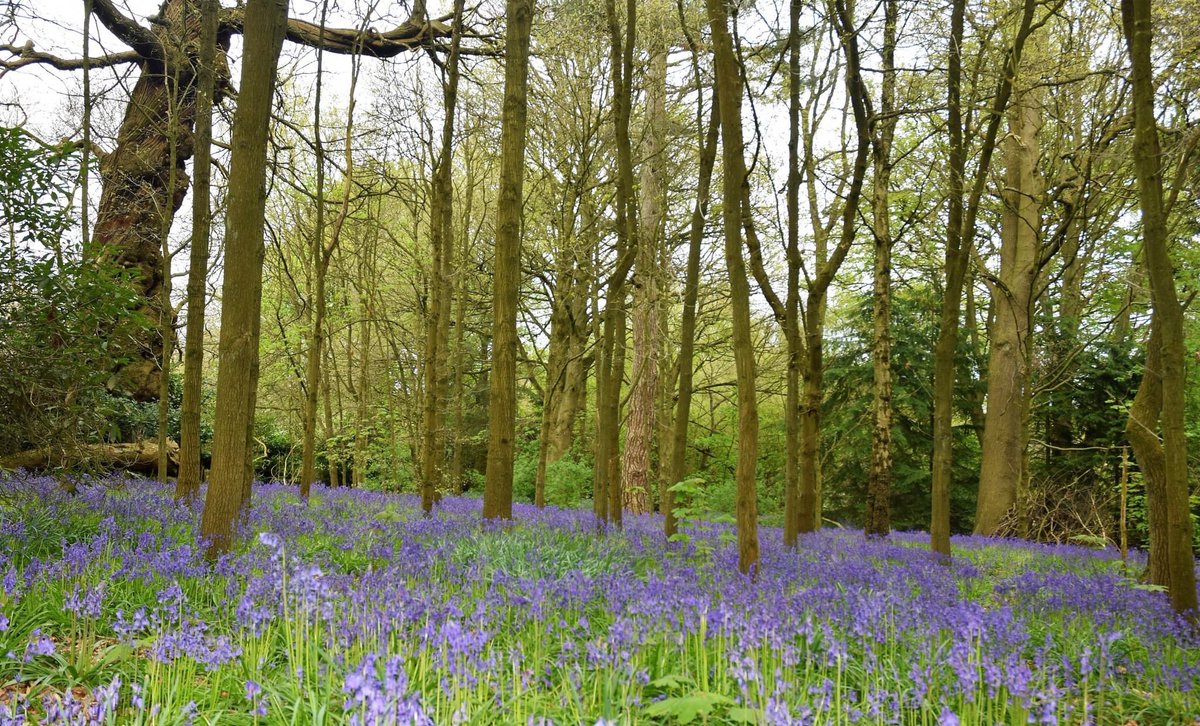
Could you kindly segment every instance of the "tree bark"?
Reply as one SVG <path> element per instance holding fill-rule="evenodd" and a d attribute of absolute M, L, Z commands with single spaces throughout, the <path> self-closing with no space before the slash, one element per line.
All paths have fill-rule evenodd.
<path fill-rule="evenodd" d="M 614 0 L 607 0 L 605 7 L 610 43 L 610 69 L 613 87 L 613 117 L 617 164 L 615 213 L 617 265 L 607 280 L 603 332 L 598 363 L 596 455 L 594 467 L 594 510 L 600 527 L 606 521 L 621 527 L 623 503 L 620 469 L 620 395 L 624 377 L 624 359 L 626 316 L 626 279 L 636 254 L 636 211 L 634 205 L 633 172 L 629 124 L 632 99 L 633 47 L 636 40 L 637 6 L 635 0 L 626 0 L 626 31 L 623 39 Z"/>
<path fill-rule="evenodd" d="M 879 111 L 881 120 L 877 121 L 872 141 L 874 172 L 872 214 L 874 250 L 872 360 L 873 374 L 872 397 L 872 454 L 868 482 L 865 523 L 865 531 L 868 536 L 883 537 L 890 533 L 890 497 L 893 469 L 892 446 L 893 394 L 891 364 L 891 257 L 893 242 L 890 223 L 889 196 L 892 165 L 891 154 L 896 124 L 895 107 L 896 72 L 894 64 L 898 19 L 898 5 L 896 0 L 884 0 L 885 15 L 881 65 L 882 77 Z"/>
<path fill-rule="evenodd" d="M 193 150 L 193 123 L 197 111 L 195 73 L 198 66 L 200 23 L 199 0 L 165 0 L 158 14 L 162 21 L 152 31 L 136 26 L 153 54 L 144 56 L 113 150 L 100 161 L 102 190 L 91 244 L 100 257 L 136 273 L 144 301 L 140 312 L 156 322 L 172 312 L 163 307 L 164 266 L 162 256 L 163 237 L 186 196 L 189 180 L 184 167 Z M 161 324 L 158 330 L 147 330 L 143 338 L 127 342 L 128 362 L 108 380 L 109 389 L 143 402 L 159 397 L 164 341 Z M 96 13 L 111 31 L 103 0 L 96 3 Z M 217 50 L 216 65 L 225 68 L 224 49 Z"/>
<path fill-rule="evenodd" d="M 267 141 L 278 59 L 282 45 L 288 0 L 250 0 L 247 7 L 245 51 L 232 143 L 223 292 L 212 472 L 201 523 L 201 535 L 206 541 L 207 556 L 212 559 L 232 547 L 234 523 L 249 500 L 254 416 L 257 389 L 266 183 Z"/>
<path fill-rule="evenodd" d="M 722 134 L 724 247 L 730 286 L 730 299 L 738 401 L 738 455 L 735 473 L 739 572 L 753 574 L 759 562 L 756 473 L 758 449 L 758 419 L 755 365 L 749 305 L 749 287 L 742 251 L 742 188 L 746 179 L 741 116 L 742 78 L 734 52 L 724 0 L 705 0 L 712 38 L 716 83 Z"/>
<path fill-rule="evenodd" d="M 1158 326 L 1152 319 L 1150 335 L 1146 345 L 1146 358 L 1140 383 L 1129 410 L 1125 429 L 1141 474 L 1146 494 L 1149 537 L 1148 560 L 1148 575 L 1150 583 L 1170 589 L 1171 573 L 1168 554 L 1170 543 L 1163 535 L 1167 532 L 1166 471 L 1165 455 L 1162 443 L 1157 434 L 1163 402 L 1162 377 L 1162 336 Z"/>
<path fill-rule="evenodd" d="M 1000 272 L 992 286 L 994 310 L 989 336 L 990 346 L 987 379 L 987 402 L 982 441 L 982 458 L 974 534 L 995 535 L 1009 509 L 1015 505 L 1024 470 L 1025 450 L 1024 423 L 1030 403 L 1030 392 L 1027 386 L 1032 305 L 1040 248 L 1042 183 L 1037 170 L 1040 152 L 1041 104 L 1035 90 L 1025 87 L 1017 94 L 1009 114 L 1009 132 L 1003 143 L 1006 167 L 1001 224 Z"/>
<path fill-rule="evenodd" d="M 216 57 L 218 0 L 200 0 L 201 26 L 199 55 L 197 61 L 197 92 L 194 143 L 195 154 L 192 216 L 193 220 L 187 289 L 187 311 L 184 356 L 183 394 L 180 415 L 180 463 L 176 486 L 176 498 L 191 499 L 198 496 L 201 479 L 201 455 L 200 438 L 206 290 L 211 230 L 211 145 L 213 108 L 216 90 Z"/>
<path fill-rule="evenodd" d="M 689 231 L 689 248 L 684 286 L 684 295 L 680 334 L 678 393 L 672 437 L 670 474 L 667 478 L 672 485 L 683 480 L 686 472 L 686 451 L 691 408 L 694 367 L 694 353 L 701 251 L 710 196 L 710 191 L 720 127 L 719 103 L 714 97 L 706 131 L 702 125 L 702 99 L 697 110 L 698 135 L 703 136 L 700 152 L 697 194 L 692 213 Z M 669 537 L 677 533 L 677 522 L 674 513 L 674 496 L 668 487 L 663 503 L 665 536 Z"/>
<path fill-rule="evenodd" d="M 312 282 L 310 293 L 311 327 L 306 358 L 300 495 L 307 502 L 316 477 L 316 433 L 318 396 L 321 378 L 321 362 L 325 345 L 325 321 L 327 312 L 326 277 L 332 253 L 326 255 L 325 232 L 325 149 L 322 134 L 322 111 L 324 50 L 318 48 L 313 116 L 315 161 L 316 165 L 315 216 L 313 234 L 309 247 Z M 322 2 L 321 27 L 324 28 L 328 10 L 328 0 Z M 327 462 L 332 480 L 334 465 L 327 451 Z"/>
<path fill-rule="evenodd" d="M 533 0 L 507 0 L 505 83 L 501 138 L 501 165 L 496 238 L 494 280 L 493 352 L 489 381 L 489 436 L 483 512 L 484 519 L 512 519 L 512 489 L 516 407 L 516 358 L 518 345 L 516 323 L 518 301 L 525 148 L 527 121 L 527 91 L 530 35 L 533 16 Z"/>
<path fill-rule="evenodd" d="M 802 0 L 791 0 L 789 7 L 788 91 L 789 133 L 788 174 L 786 182 L 788 278 L 783 323 L 787 355 L 785 413 L 784 544 L 791 549 L 797 547 L 800 521 L 800 370 L 803 353 L 800 337 L 800 297 L 799 196 L 802 179 L 800 171 L 800 88 L 802 81 L 800 69 L 801 24 Z"/>
<path fill-rule="evenodd" d="M 817 265 L 818 273 L 809 284 L 804 320 L 804 393 L 801 407 L 799 479 L 800 490 L 797 527 L 800 532 L 813 532 L 821 525 L 820 423 L 823 400 L 823 336 L 828 290 L 856 237 L 858 208 L 871 150 L 873 114 L 868 90 L 863 79 L 853 3 L 843 0 L 834 0 L 832 4 L 846 62 L 845 76 L 846 88 L 855 123 L 856 145 L 846 197 L 841 210 L 841 229 L 837 245 L 827 258 L 819 245 Z"/>
<path fill-rule="evenodd" d="M 432 252 L 429 292 L 429 317 L 426 328 L 425 373 L 425 404 L 423 414 L 422 474 L 421 489 L 422 510 L 427 515 L 431 513 L 436 496 L 443 484 L 446 454 L 445 413 L 449 384 L 449 369 L 446 356 L 448 351 L 451 295 L 450 275 L 453 265 L 453 195 L 452 172 L 454 133 L 459 76 L 459 48 L 462 32 L 462 19 L 464 0 L 455 0 L 453 33 L 443 89 L 443 121 L 441 147 L 433 174 L 430 237 Z"/>
<path fill-rule="evenodd" d="M 1143 256 L 1151 288 L 1154 323 L 1161 338 L 1161 398 L 1160 420 L 1164 459 L 1163 496 L 1166 516 L 1156 523 L 1162 526 L 1157 541 L 1166 545 L 1169 574 L 1169 595 L 1175 612 L 1188 613 L 1193 620 L 1198 617 L 1194 554 L 1192 548 L 1192 524 L 1189 512 L 1189 490 L 1185 412 L 1186 394 L 1185 345 L 1182 308 L 1175 285 L 1174 269 L 1168 244 L 1166 211 L 1163 198 L 1162 158 L 1154 106 L 1154 81 L 1151 57 L 1153 34 L 1150 0 L 1122 0 L 1121 7 L 1124 33 L 1132 65 L 1134 132 L 1134 168 L 1138 183 L 1143 229 Z"/>
<path fill-rule="evenodd" d="M 1011 95 L 1013 79 L 1020 62 L 1024 45 L 1032 29 L 1037 0 L 1024 0 L 1020 24 L 1008 49 L 991 106 L 969 198 L 963 199 L 966 191 L 963 110 L 961 97 L 963 28 L 965 13 L 965 0 L 955 0 L 952 6 L 948 80 L 948 133 L 949 137 L 947 239 L 945 251 L 945 283 L 939 318 L 939 331 L 934 353 L 933 410 L 933 442 L 931 484 L 931 550 L 945 558 L 950 558 L 950 489 L 952 484 L 955 365 L 963 287 L 976 230 L 976 220 L 996 144 L 997 134 Z"/>
<path fill-rule="evenodd" d="M 130 443 L 87 444 L 64 450 L 45 448 L 15 453 L 0 458 L 0 469 L 9 470 L 21 468 L 29 470 L 41 470 L 60 467 L 128 471 L 150 474 L 157 470 L 161 449 L 156 439 Z M 179 446 L 168 438 L 164 449 L 171 468 L 175 468 L 179 463 Z"/>
<path fill-rule="evenodd" d="M 640 189 L 641 200 L 633 295 L 633 380 L 630 398 L 630 412 L 623 463 L 625 508 L 635 515 L 650 512 L 651 448 L 654 439 L 659 368 L 658 332 L 660 230 L 665 211 L 665 178 L 667 51 L 664 43 L 650 50 L 650 68 L 646 81 L 647 102 Z"/>

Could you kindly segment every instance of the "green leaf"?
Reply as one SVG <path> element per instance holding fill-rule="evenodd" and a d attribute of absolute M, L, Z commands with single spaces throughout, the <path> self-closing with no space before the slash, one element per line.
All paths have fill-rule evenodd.
<path fill-rule="evenodd" d="M 736 723 L 757 724 L 764 723 L 762 715 L 759 711 L 744 707 L 735 707 L 730 709 L 727 718 L 731 721 Z"/>
<path fill-rule="evenodd" d="M 661 691 L 681 690 L 695 685 L 695 681 L 690 676 L 675 674 L 668 674 L 651 681 L 647 687 Z"/>
<path fill-rule="evenodd" d="M 673 718 L 676 723 L 685 724 L 691 723 L 698 717 L 702 716 L 707 717 L 718 707 L 732 706 L 735 701 L 723 695 L 707 692 L 696 692 L 686 696 L 669 698 L 652 704 L 646 708 L 646 713 L 652 717 Z"/>

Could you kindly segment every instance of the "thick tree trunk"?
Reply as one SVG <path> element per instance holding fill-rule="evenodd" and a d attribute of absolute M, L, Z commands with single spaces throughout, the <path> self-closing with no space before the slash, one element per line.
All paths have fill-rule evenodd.
<path fill-rule="evenodd" d="M 1192 524 L 1189 513 L 1189 491 L 1185 410 L 1186 404 L 1186 379 L 1183 313 L 1175 285 L 1174 269 L 1168 245 L 1166 215 L 1163 199 L 1162 158 L 1154 106 L 1154 81 L 1151 57 L 1153 33 L 1150 0 L 1121 0 L 1123 26 L 1132 66 L 1134 129 L 1134 167 L 1138 182 L 1143 228 L 1143 253 L 1152 293 L 1154 322 L 1161 337 L 1161 424 L 1164 456 L 1163 497 L 1166 513 L 1158 541 L 1167 546 L 1167 561 L 1170 577 L 1169 593 L 1174 610 L 1198 619 L 1194 553 L 1192 549 Z"/>
<path fill-rule="evenodd" d="M 506 40 L 505 83 L 501 138 L 501 166 L 497 217 L 494 280 L 493 352 L 489 381 L 489 435 L 483 513 L 485 519 L 511 519 L 516 405 L 516 358 L 518 345 L 516 325 L 519 284 L 525 141 L 527 125 L 527 91 L 530 35 L 533 16 L 533 0 L 506 0 L 507 29 Z"/>
<path fill-rule="evenodd" d="M 665 44 L 650 51 L 650 71 L 646 80 L 647 91 L 646 130 L 643 139 L 643 161 L 640 187 L 641 201 L 633 296 L 633 381 L 630 399 L 630 411 L 623 465 L 624 481 L 624 505 L 631 513 L 640 514 L 650 512 L 651 449 L 654 438 L 659 369 L 658 306 L 660 230 L 665 210 L 665 178 L 667 51 Z"/>
<path fill-rule="evenodd" d="M 155 439 L 130 443 L 100 444 L 87 444 L 64 450 L 45 448 L 16 453 L 0 458 L 0 469 L 15 469 L 40 470 L 56 468 L 74 468 L 130 471 L 149 475 L 156 471 L 162 450 Z M 168 438 L 164 452 L 173 471 L 179 464 L 179 446 Z"/>
<path fill-rule="evenodd" d="M 148 32 L 165 49 L 159 54 L 173 61 L 168 63 L 158 57 L 143 60 L 140 75 L 135 83 L 113 150 L 103 158 L 100 167 L 102 190 L 91 244 L 102 257 L 136 273 L 144 302 L 140 312 L 155 322 L 171 312 L 164 310 L 162 289 L 164 282 L 162 241 L 186 195 L 189 181 L 185 166 L 193 151 L 193 126 L 196 113 L 195 70 L 200 49 L 201 15 L 199 8 L 201 0 L 166 0 L 158 13 L 162 21 Z M 121 348 L 131 359 L 107 381 L 109 389 L 144 402 L 158 398 L 164 342 L 161 330 L 147 330 L 142 339 L 129 341 Z M 218 50 L 216 64 L 224 69 L 224 50 Z"/>
<path fill-rule="evenodd" d="M 987 402 L 982 441 L 982 459 L 974 534 L 994 535 L 1008 511 L 1015 505 L 1023 476 L 1025 453 L 1024 425 L 1031 397 L 1027 384 L 1033 292 L 1038 270 L 1042 184 L 1037 171 L 1040 149 L 1038 137 L 1042 123 L 1040 101 L 1033 89 L 1022 89 L 1009 112 L 1009 132 L 1003 142 L 1006 167 L 1001 236 L 999 279 L 992 284 L 994 312 L 989 333 L 990 347 L 987 380 Z"/>
<path fill-rule="evenodd" d="M 218 0 L 200 0 L 201 26 L 199 55 L 197 63 L 197 93 L 194 144 L 195 150 L 191 245 L 187 289 L 187 309 L 182 400 L 180 415 L 180 463 L 176 486 L 176 498 L 191 499 L 198 496 L 201 479 L 201 457 L 200 436 L 207 271 L 208 266 L 211 230 L 211 141 L 213 108 L 216 89 L 216 72 L 215 68 Z"/>
<path fill-rule="evenodd" d="M 756 570 L 759 560 L 756 469 L 758 450 L 758 419 L 755 365 L 749 304 L 749 287 L 742 251 L 742 187 L 746 177 L 741 116 L 742 79 L 729 30 L 725 0 L 705 0 L 712 38 L 716 83 L 722 133 L 724 248 L 730 286 L 730 299 L 738 401 L 738 455 L 735 473 L 739 572 L 750 574 Z"/>
<path fill-rule="evenodd" d="M 953 415 L 955 376 L 955 359 L 960 323 L 962 293 L 975 233 L 978 210 L 985 188 L 998 133 L 1012 90 L 1012 82 L 1020 63 L 1024 45 L 1032 29 L 1037 0 L 1024 0 L 1019 26 L 1006 56 L 988 115 L 988 123 L 980 144 L 980 153 L 969 197 L 965 199 L 965 154 L 961 91 L 962 73 L 961 60 L 965 4 L 962 0 L 954 0 L 952 7 L 948 83 L 948 132 L 949 138 L 947 240 L 945 252 L 945 284 L 939 319 L 939 331 L 934 354 L 933 407 L 933 442 L 931 484 L 931 550 L 946 558 L 950 558 L 950 494 L 953 459 Z"/>
<path fill-rule="evenodd" d="M 206 541 L 208 557 L 213 558 L 232 547 L 234 523 L 249 500 L 254 418 L 257 388 L 266 184 L 267 143 L 278 59 L 282 45 L 288 0 L 250 0 L 246 12 L 245 52 L 232 143 L 223 292 L 212 472 L 199 533 Z"/>
<path fill-rule="evenodd" d="M 1158 326 L 1152 319 L 1150 335 L 1146 345 L 1146 356 L 1141 382 L 1130 407 L 1125 430 L 1141 473 L 1146 494 L 1149 537 L 1148 574 L 1150 583 L 1170 588 L 1171 580 L 1170 562 L 1168 557 L 1169 539 L 1165 540 L 1167 518 L 1165 455 L 1162 443 L 1157 434 L 1163 402 L 1162 377 L 1162 337 Z"/>

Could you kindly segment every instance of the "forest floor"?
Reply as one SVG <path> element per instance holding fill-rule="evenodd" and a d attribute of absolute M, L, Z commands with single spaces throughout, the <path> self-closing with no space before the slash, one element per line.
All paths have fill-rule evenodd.
<path fill-rule="evenodd" d="M 956 537 L 953 563 L 939 564 L 916 533 L 870 542 L 854 531 L 828 530 L 802 538 L 798 553 L 784 549 L 778 530 L 763 529 L 762 567 L 754 581 L 737 574 L 732 532 L 725 525 L 693 524 L 685 541 L 665 544 L 658 517 L 627 517 L 623 531 L 597 537 L 591 513 L 517 506 L 512 526 L 481 525 L 478 500 L 449 498 L 427 519 L 412 496 L 321 489 L 306 507 L 291 487 L 258 485 L 239 549 L 214 564 L 206 563 L 194 539 L 199 512 L 173 501 L 170 489 L 141 480 L 99 479 L 70 498 L 52 478 L 0 478 L 0 724 L 43 723 L 181 724 L 489 724 L 848 723 L 955 724 L 1000 723 L 1193 724 L 1200 715 L 1200 636 L 1171 612 L 1164 594 L 1142 587 L 1113 551 Z"/>

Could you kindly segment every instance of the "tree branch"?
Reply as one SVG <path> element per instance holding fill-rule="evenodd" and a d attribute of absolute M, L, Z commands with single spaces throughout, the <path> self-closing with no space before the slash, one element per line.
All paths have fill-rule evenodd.
<path fill-rule="evenodd" d="M 425 21 L 416 16 L 411 17 L 392 30 L 382 33 L 371 30 L 364 31 L 356 28 L 322 28 L 318 25 L 302 20 L 291 18 L 287 22 L 286 37 L 291 42 L 343 55 L 359 54 L 379 58 L 390 58 L 419 47 L 428 46 L 436 39 L 451 36 L 451 27 L 444 22 L 451 19 L 453 15 L 447 15 Z M 244 21 L 244 11 L 239 8 L 223 10 L 221 18 L 221 27 L 223 32 L 241 33 Z"/>
<path fill-rule="evenodd" d="M 93 13 L 108 30 L 143 58 L 161 59 L 162 53 L 160 44 L 152 32 L 118 10 L 111 0 L 92 0 Z"/>
<path fill-rule="evenodd" d="M 63 71 L 82 70 L 86 65 L 91 68 L 109 67 L 129 63 L 137 63 L 142 57 L 135 51 L 116 53 L 89 59 L 77 58 L 64 58 L 36 50 L 31 40 L 21 46 L 10 44 L 0 44 L 0 50 L 10 54 L 12 58 L 0 61 L 0 76 L 7 72 L 31 65 L 44 64 Z"/>

